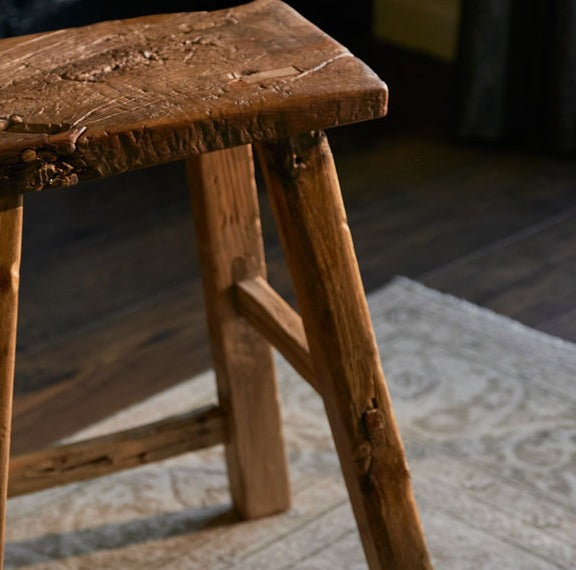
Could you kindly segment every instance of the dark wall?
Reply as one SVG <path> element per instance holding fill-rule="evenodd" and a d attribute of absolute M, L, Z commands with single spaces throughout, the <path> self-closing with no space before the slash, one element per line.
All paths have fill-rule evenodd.
<path fill-rule="evenodd" d="M 147 0 L 140 0 L 134 4 L 117 0 L 0 0 L 0 36 L 10 36 L 88 24 L 104 20 L 130 17 L 163 12 L 206 10 L 224 8 L 245 3 L 241 1 L 219 0 Z M 349 3 L 337 3 L 332 0 L 286 0 L 289 4 L 310 20 L 340 41 L 348 42 L 363 38 L 371 32 L 372 8 L 372 0 L 357 0 L 351 10 Z"/>

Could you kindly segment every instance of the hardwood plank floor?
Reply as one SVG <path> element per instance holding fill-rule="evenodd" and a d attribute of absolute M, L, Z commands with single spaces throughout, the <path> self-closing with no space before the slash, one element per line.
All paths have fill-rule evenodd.
<path fill-rule="evenodd" d="M 565 338 L 576 339 L 574 277 L 576 270 L 574 218 L 576 211 L 576 161 L 532 149 L 466 145 L 454 138 L 450 123 L 451 67 L 391 48 L 383 53 L 360 53 L 391 86 L 391 117 L 368 124 L 344 126 L 329 132 L 366 290 L 375 290 L 395 275 L 405 275 Z M 182 164 L 177 163 L 26 198 L 14 428 L 14 453 L 41 447 L 119 409 L 200 372 L 210 365 L 191 217 Z M 291 287 L 264 193 L 261 202 L 271 283 L 293 304 Z"/>
<path fill-rule="evenodd" d="M 560 215 L 547 219 L 541 225 L 534 225 L 502 241 L 458 259 L 448 265 L 422 276 L 421 280 L 431 287 L 465 297 L 475 303 L 490 308 L 535 328 L 551 328 L 551 324 L 564 317 L 566 310 L 576 307 L 576 289 L 569 285 L 576 280 L 576 208 L 571 208 Z M 574 329 L 565 331 L 573 339 Z"/>

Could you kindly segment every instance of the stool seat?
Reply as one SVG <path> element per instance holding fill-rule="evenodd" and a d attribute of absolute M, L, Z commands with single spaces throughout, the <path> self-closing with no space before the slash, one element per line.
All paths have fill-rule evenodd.
<path fill-rule="evenodd" d="M 381 117 L 386 113 L 387 92 L 385 84 L 361 61 L 352 55 L 348 50 L 279 0 L 257 0 L 234 8 L 209 12 L 175 13 L 119 20 L 2 40 L 0 50 L 0 191 L 19 192 L 71 185 L 83 179 L 89 179 L 182 159 L 192 154 L 216 150 Z"/>

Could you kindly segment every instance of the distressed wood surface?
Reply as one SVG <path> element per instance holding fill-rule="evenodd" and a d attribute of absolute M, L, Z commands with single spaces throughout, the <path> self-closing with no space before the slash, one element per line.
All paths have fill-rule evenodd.
<path fill-rule="evenodd" d="M 197 234 L 198 254 L 203 280 L 206 314 L 219 400 L 228 422 L 229 434 L 226 452 L 231 492 L 234 505 L 244 518 L 253 518 L 280 512 L 289 507 L 290 495 L 286 458 L 283 441 L 274 362 L 271 346 L 238 312 L 234 297 L 234 285 L 237 281 L 267 275 L 251 146 L 247 145 L 194 156 L 187 161 L 191 200 Z"/>
<path fill-rule="evenodd" d="M 376 118 L 386 113 L 386 88 L 379 78 L 349 51 L 279 0 L 256 0 L 241 6 L 219 11 L 154 15 L 2 40 L 0 50 L 0 190 L 22 191 L 72 185 L 80 179 L 103 176 L 183 158 L 190 154 L 279 137 L 303 131 Z"/>
<path fill-rule="evenodd" d="M 409 471 L 381 366 L 380 359 L 331 152 L 324 134 L 317 132 L 258 146 L 264 176 L 289 265 L 310 349 L 310 354 L 330 424 L 369 566 L 373 569 L 418 570 L 430 569 L 431 565 L 412 491 Z"/>
<path fill-rule="evenodd" d="M 15 366 L 18 298 L 23 208 L 22 195 L 11 197 L 0 197 L 0 569 L 2 568 L 3 552 L 3 543 L 5 528 L 5 511 L 6 507 L 12 416 L 13 385 Z"/>
<path fill-rule="evenodd" d="M 13 458 L 10 465 L 9 497 L 37 491 L 60 485 L 81 481 L 131 468 L 222 443 L 226 441 L 226 424 L 225 419 L 219 407 L 211 406 L 184 414 L 167 418 L 157 422 L 104 436 L 47 449 Z"/>
<path fill-rule="evenodd" d="M 306 381 L 307 380 L 318 392 L 319 388 L 315 375 L 310 357 L 306 336 L 301 318 L 290 306 L 268 283 L 265 279 L 259 277 L 242 281 L 236 284 L 236 297 L 239 311 L 271 344 L 276 347 Z"/>

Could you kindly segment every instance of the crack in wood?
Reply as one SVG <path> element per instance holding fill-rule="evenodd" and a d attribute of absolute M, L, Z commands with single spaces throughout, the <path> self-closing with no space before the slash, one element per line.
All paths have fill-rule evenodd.
<path fill-rule="evenodd" d="M 62 458 L 61 461 L 56 461 L 49 465 L 41 467 L 38 471 L 38 476 L 45 475 L 64 473 L 87 467 L 111 466 L 114 462 L 112 458 L 106 455 L 100 457 L 96 457 L 84 462 L 68 463 L 68 458 Z"/>
<path fill-rule="evenodd" d="M 329 59 L 324 61 L 317 65 L 312 68 L 301 71 L 297 76 L 291 79 L 293 81 L 298 80 L 309 75 L 317 72 L 338 60 L 345 57 L 354 57 L 348 50 Z"/>
<path fill-rule="evenodd" d="M 49 488 L 53 486 L 89 479 L 185 453 L 224 443 L 228 438 L 225 418 L 219 406 L 212 405 L 183 414 L 169 417 L 153 423 L 110 434 L 13 457 L 10 464 L 9 496 L 13 496 Z"/>

